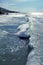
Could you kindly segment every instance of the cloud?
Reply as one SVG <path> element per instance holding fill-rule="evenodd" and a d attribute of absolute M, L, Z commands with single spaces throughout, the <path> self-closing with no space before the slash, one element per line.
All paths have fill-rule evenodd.
<path fill-rule="evenodd" d="M 1 5 L 5 6 L 3 5 L 11 6 L 16 6 L 16 4 L 9 4 L 5 3 L 7 4 L 1 3 L 0 4 Z"/>
<path fill-rule="evenodd" d="M 0 0 L 0 6 L 16 6 L 16 4 L 11 0 L 12 1 L 7 0 L 9 1 L 5 0 L 4 1 L 2 0 L 3 1 Z"/>
<path fill-rule="evenodd" d="M 0 7 L 1 7 L 11 10 L 15 10 L 16 8 L 16 4 L 6 3 L 0 3 Z"/>
<path fill-rule="evenodd" d="M 7 5 L 8 6 L 16 6 L 16 4 L 10 3 L 6 3 L 8 2 L 4 3 L 0 3 L 1 7 L 2 5 L 5 6 Z"/>

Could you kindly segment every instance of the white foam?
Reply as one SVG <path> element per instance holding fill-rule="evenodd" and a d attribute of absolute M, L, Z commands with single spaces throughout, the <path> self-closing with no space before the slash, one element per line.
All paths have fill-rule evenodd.
<path fill-rule="evenodd" d="M 27 35 L 29 34 L 25 32 L 29 31 L 26 29 L 29 29 L 29 25 L 30 24 L 26 23 L 21 25 L 16 29 L 20 30 L 16 33 L 13 33 L 16 35 L 21 36 L 24 37 L 22 36 L 26 37 L 26 35 Z"/>
<path fill-rule="evenodd" d="M 9 13 L 9 15 L 7 16 L 12 17 L 25 17 L 25 14 L 13 13 Z"/>
<path fill-rule="evenodd" d="M 23 31 L 26 31 L 27 28 L 29 28 L 29 24 L 27 23 L 21 25 L 16 29 L 19 29 Z"/>

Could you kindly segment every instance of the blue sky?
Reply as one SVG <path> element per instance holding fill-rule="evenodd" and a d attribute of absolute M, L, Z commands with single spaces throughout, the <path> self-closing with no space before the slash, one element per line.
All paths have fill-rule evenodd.
<path fill-rule="evenodd" d="M 7 9 L 20 11 L 21 12 L 43 12 L 43 0 L 0 0 L 0 7 L 3 7 Z"/>

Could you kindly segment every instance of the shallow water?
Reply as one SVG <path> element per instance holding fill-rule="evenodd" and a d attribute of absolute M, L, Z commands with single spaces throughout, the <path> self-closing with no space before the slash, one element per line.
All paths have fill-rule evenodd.
<path fill-rule="evenodd" d="M 31 17 L 30 20 L 30 25 L 29 23 L 30 27 L 29 30 L 26 32 L 29 33 L 31 37 L 30 36 L 30 40 L 24 40 L 20 39 L 16 36 L 13 34 L 18 31 L 17 30 L 17 29 L 19 25 L 26 23 L 24 18 L 17 18 L 15 19 L 14 17 L 10 18 L 8 16 L 4 16 L 4 19 L 3 16 L 0 16 L 0 65 L 43 65 L 43 23 L 42 25 L 43 21 L 42 23 L 43 19 L 43 16 L 41 20 L 41 16 L 40 18 L 34 17 L 29 16 Z M 31 47 L 32 45 L 33 47 L 34 48 Z"/>
<path fill-rule="evenodd" d="M 43 65 L 43 16 L 41 20 L 41 16 L 40 19 L 35 17 L 34 19 L 32 16 L 31 25 L 31 29 L 30 27 L 31 32 L 29 33 L 31 33 L 31 37 L 30 42 L 29 44 L 33 45 L 34 49 L 28 56 L 27 64 L 25 65 Z"/>
<path fill-rule="evenodd" d="M 5 17 L 1 16 L 0 17 L 1 17 L 0 20 L 1 18 L 0 25 L 0 65 L 26 65 L 27 59 L 28 54 L 29 54 L 32 49 L 33 48 L 29 45 L 29 41 L 31 40 L 27 39 L 29 40 L 25 39 L 27 40 L 23 40 L 13 34 L 17 32 L 17 30 L 18 26 L 24 23 L 25 23 L 25 18 L 13 18 L 15 17 L 10 18 L 6 16 L 7 17 L 3 16 Z M 2 21 L 2 19 L 3 19 L 3 20 Z M 7 22 L 6 23 L 6 21 L 7 21 Z"/>

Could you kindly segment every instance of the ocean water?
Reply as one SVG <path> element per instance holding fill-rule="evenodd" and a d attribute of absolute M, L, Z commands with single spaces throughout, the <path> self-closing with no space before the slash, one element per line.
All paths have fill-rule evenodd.
<path fill-rule="evenodd" d="M 23 40 L 13 34 L 15 33 L 19 30 L 17 30 L 18 26 L 19 26 L 27 22 L 26 21 L 25 16 L 24 18 L 22 17 L 10 17 L 5 15 L 1 15 L 3 16 L 0 16 L 0 65 L 43 65 L 43 17 L 41 16 L 39 17 L 35 16 L 37 17 L 30 16 L 30 20 L 28 25 L 30 26 L 28 30 L 26 30 L 28 34 L 29 33 L 31 37 L 30 38 L 30 39 Z"/>
<path fill-rule="evenodd" d="M 28 54 L 27 64 L 25 65 L 43 65 L 43 16 L 37 16 L 33 17 L 32 15 L 31 20 L 31 24 L 30 31 L 31 29 L 30 34 L 31 34 L 30 43 L 28 44 L 30 44 L 34 47 L 34 51 L 33 49 L 29 55 Z"/>

